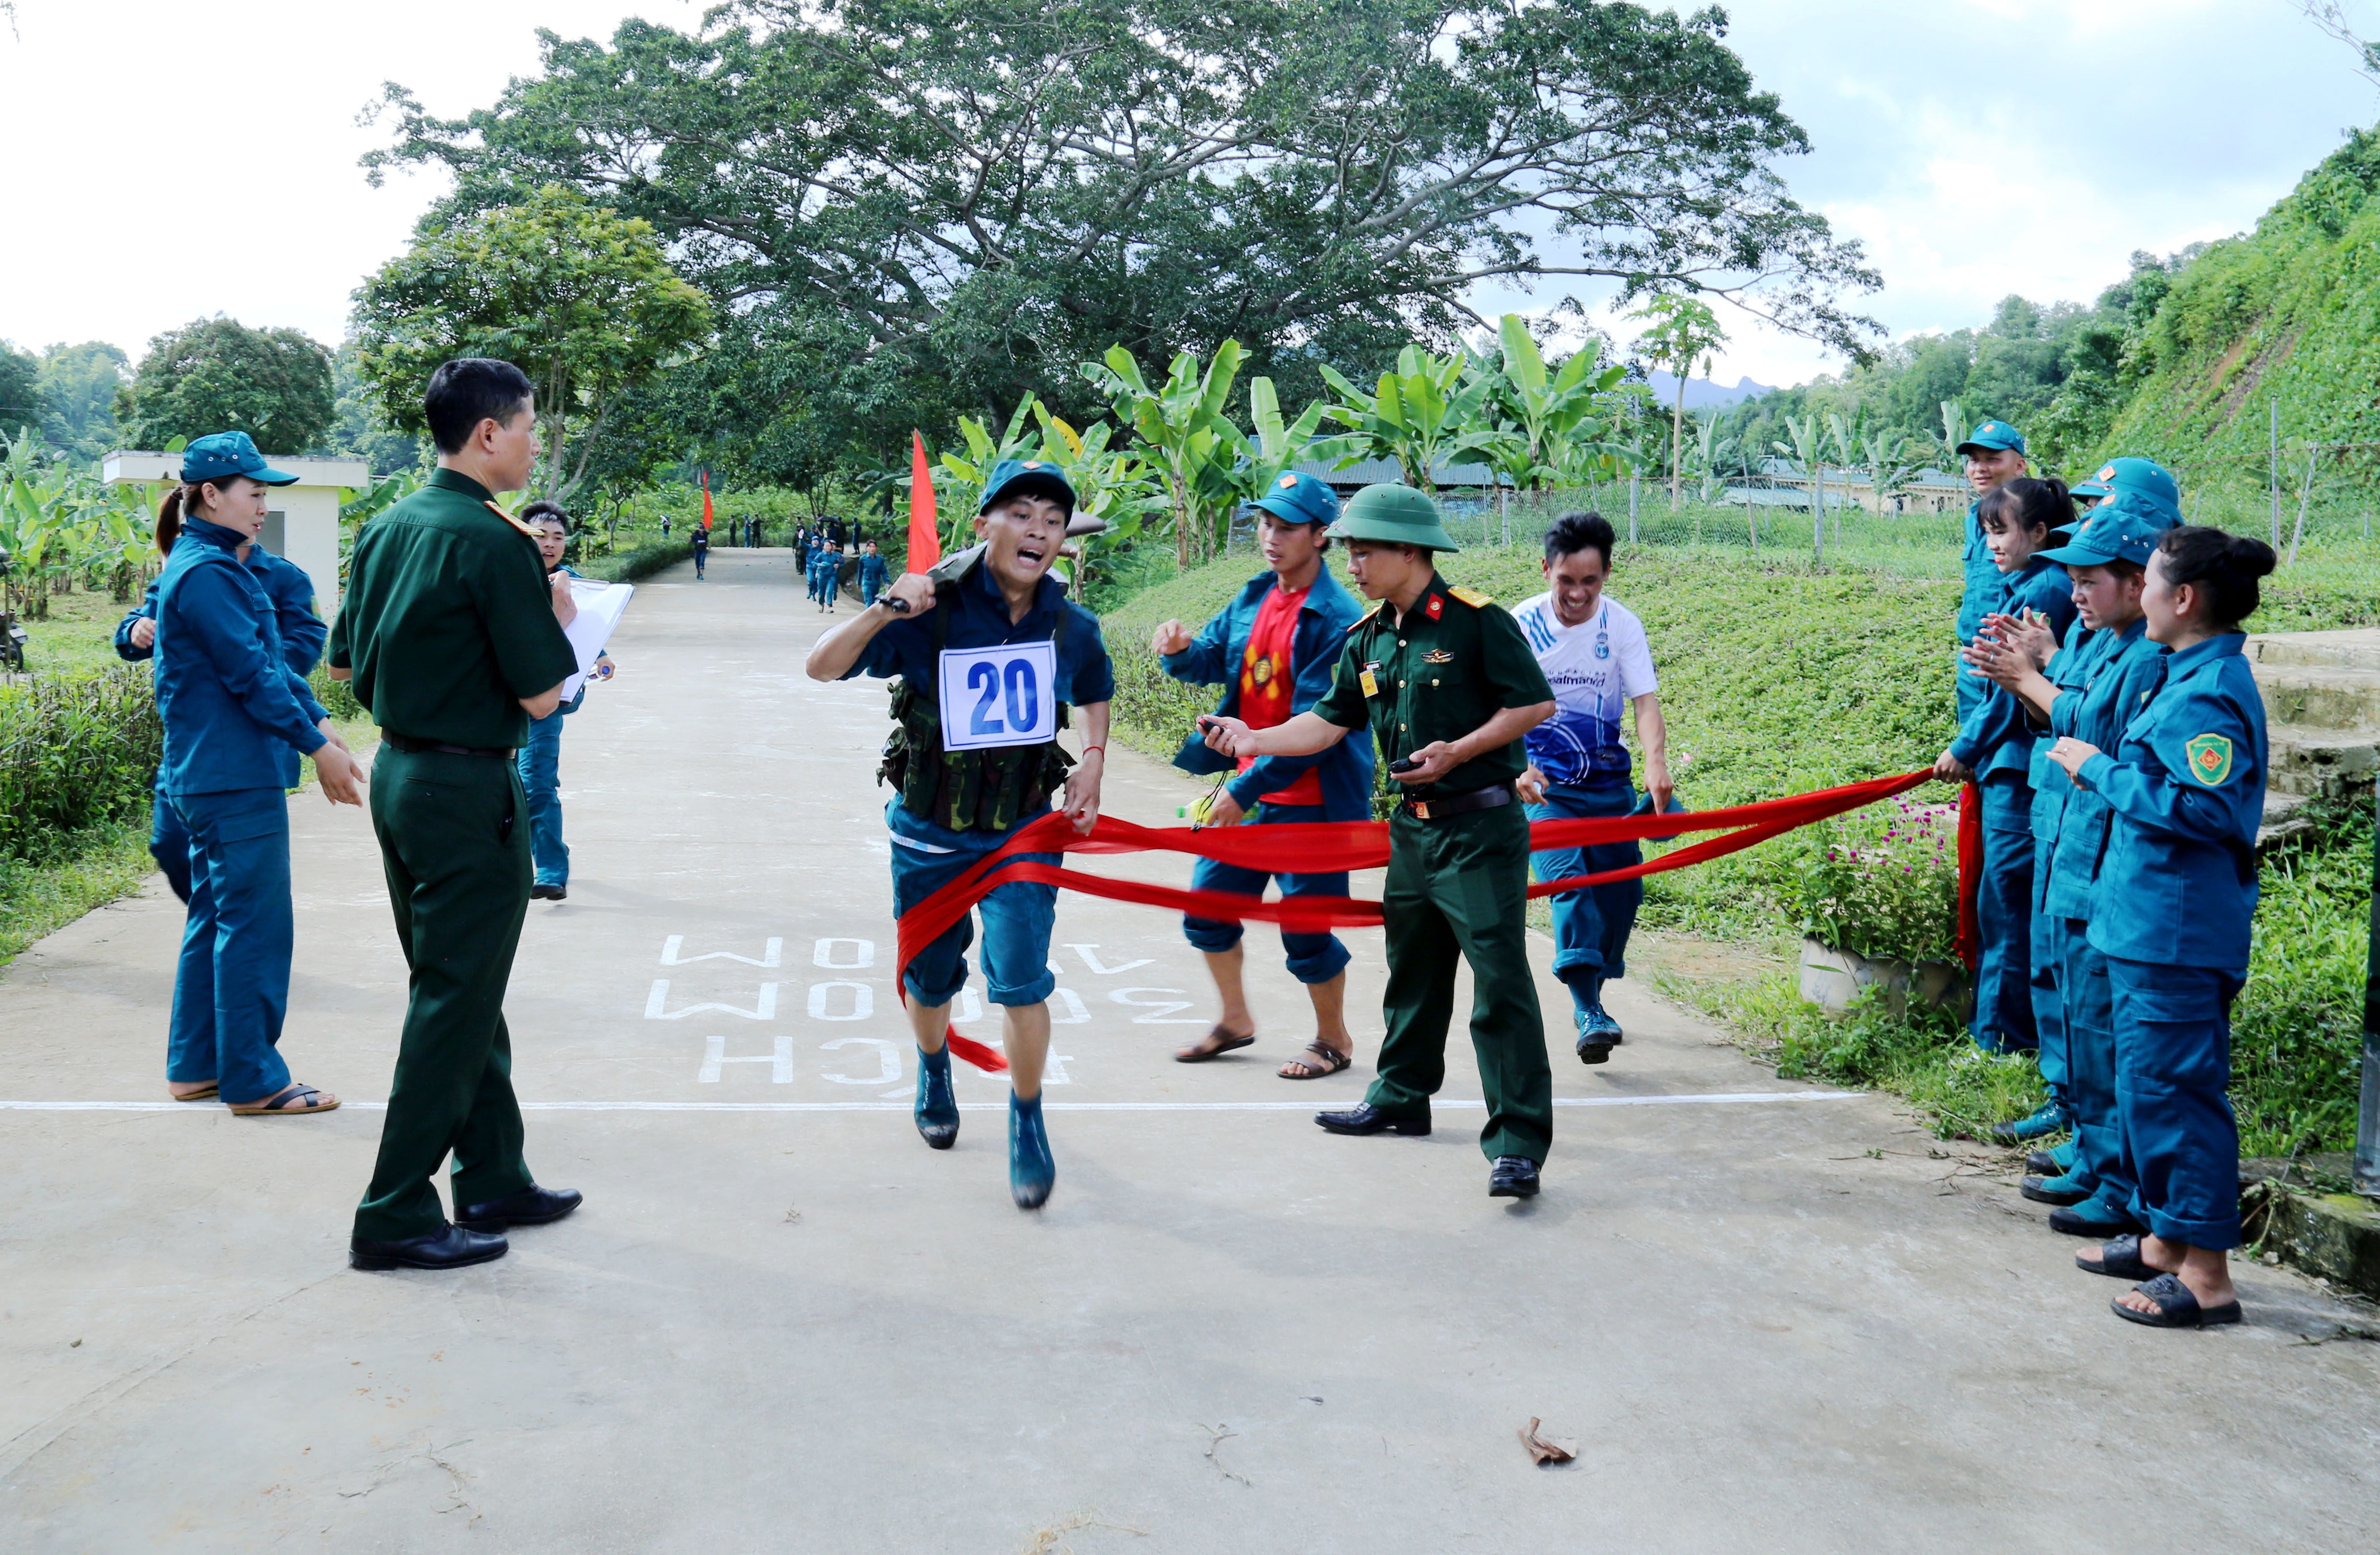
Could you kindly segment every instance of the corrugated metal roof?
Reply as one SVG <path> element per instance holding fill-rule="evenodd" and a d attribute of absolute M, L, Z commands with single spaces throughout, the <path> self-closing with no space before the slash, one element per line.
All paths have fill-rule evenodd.
<path fill-rule="evenodd" d="M 1336 488 L 1350 489 L 1374 484 L 1400 483 L 1404 479 L 1402 466 L 1394 460 L 1371 459 L 1334 471 L 1318 460 L 1298 464 L 1298 471 L 1319 477 Z M 1484 464 L 1456 464 L 1438 466 L 1433 473 L 1433 483 L 1439 488 L 1485 487 L 1500 483 L 1490 467 Z"/>

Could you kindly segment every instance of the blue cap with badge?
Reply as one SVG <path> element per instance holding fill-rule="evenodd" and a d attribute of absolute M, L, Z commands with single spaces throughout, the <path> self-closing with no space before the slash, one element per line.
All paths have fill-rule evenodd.
<path fill-rule="evenodd" d="M 2138 490 L 2167 505 L 2179 507 L 2178 483 L 2173 476 L 2155 460 L 2136 457 L 2120 457 L 2105 463 L 2090 478 L 2070 488 L 2077 497 L 2107 497 L 2122 490 Z"/>
<path fill-rule="evenodd" d="M 1961 456 L 1973 452 L 2012 450 L 2023 455 L 2028 452 L 2024 437 L 2010 424 L 1997 419 L 1988 419 L 1977 425 L 1969 439 L 1958 444 L 1955 452 Z"/>
<path fill-rule="evenodd" d="M 1071 514 L 1078 503 L 1076 493 L 1059 465 L 1052 461 L 1007 459 L 995 463 L 985 482 L 978 512 L 986 512 L 1008 496 L 1038 494 L 1059 503 Z"/>
<path fill-rule="evenodd" d="M 229 431 L 206 435 L 189 442 L 183 452 L 180 479 L 187 484 L 227 479 L 242 476 L 269 487 L 295 485 L 300 477 L 271 467 L 246 431 Z"/>
<path fill-rule="evenodd" d="M 2066 566 L 2102 566 L 2119 561 L 2144 567 L 2163 534 L 2180 524 L 2180 512 L 2172 503 L 2159 500 L 2147 490 L 2118 488 L 2109 499 L 2090 512 L 2071 541 L 2064 546 L 2038 553 L 2041 559 Z"/>
<path fill-rule="evenodd" d="M 1267 493 L 1249 504 L 1291 524 L 1328 526 L 1338 520 L 1341 506 L 1334 489 L 1325 481 L 1305 472 L 1290 471 L 1276 476 Z"/>

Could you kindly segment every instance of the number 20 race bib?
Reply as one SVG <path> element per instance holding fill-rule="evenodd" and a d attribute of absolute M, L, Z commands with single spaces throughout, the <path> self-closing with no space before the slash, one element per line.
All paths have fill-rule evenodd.
<path fill-rule="evenodd" d="M 941 654 L 939 669 L 940 714 L 945 751 L 955 752 L 1047 743 L 1055 733 L 1055 645 L 1046 640 L 976 649 L 947 649 Z"/>

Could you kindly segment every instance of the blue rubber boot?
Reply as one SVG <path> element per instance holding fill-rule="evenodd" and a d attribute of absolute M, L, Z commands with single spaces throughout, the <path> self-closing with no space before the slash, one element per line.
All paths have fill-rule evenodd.
<path fill-rule="evenodd" d="M 1055 1168 L 1043 1125 L 1041 1099 L 1024 1100 L 1012 1093 L 1010 1114 L 1010 1143 L 1012 1194 L 1019 1209 L 1037 1209 L 1043 1205 L 1054 1186 Z"/>
<path fill-rule="evenodd" d="M 2004 1145 L 2012 1145 L 2064 1130 L 2070 1127 L 2070 1119 L 2063 1103 L 2053 1096 L 2025 1118 L 1993 1125 L 1989 1130 L 1993 1142 Z"/>
<path fill-rule="evenodd" d="M 2062 1207 L 2079 1204 L 2092 1198 L 2098 1186 L 2095 1180 L 2085 1173 L 2072 1172 L 2060 1176 L 2046 1177 L 2028 1175 L 2020 1180 L 2020 1192 L 2026 1199 Z"/>
<path fill-rule="evenodd" d="M 955 1143 L 960 1119 L 953 1085 L 950 1055 L 947 1049 L 930 1055 L 920 1048 L 914 1116 L 919 1134 L 931 1148 L 947 1151 Z"/>

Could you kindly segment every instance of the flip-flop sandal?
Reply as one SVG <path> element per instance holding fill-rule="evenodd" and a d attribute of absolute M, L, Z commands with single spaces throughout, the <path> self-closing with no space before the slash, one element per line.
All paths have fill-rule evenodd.
<path fill-rule="evenodd" d="M 1311 1043 L 1278 1072 L 1281 1078 L 1294 1080 L 1304 1080 L 1323 1078 L 1347 1068 L 1353 1064 L 1351 1055 L 1342 1054 L 1318 1040 Z M 1306 1072 L 1294 1074 L 1289 1072 L 1289 1065 L 1302 1066 Z"/>
<path fill-rule="evenodd" d="M 2160 1272 L 2145 1264 L 2140 1254 L 2141 1237 L 2136 1235 L 2124 1235 L 2110 1238 L 2103 1246 L 2101 1259 L 2094 1262 L 2079 1253 L 2074 1257 L 2077 1267 L 2090 1272 L 2136 1281 L 2148 1281 L 2158 1277 Z"/>
<path fill-rule="evenodd" d="M 273 1097 L 255 1103 L 231 1105 L 230 1112 L 241 1115 L 293 1115 L 334 1110 L 341 1104 L 334 1096 L 329 1097 L 310 1086 L 293 1084 Z"/>
<path fill-rule="evenodd" d="M 169 1096 L 176 1102 L 195 1102 L 217 1099 L 220 1093 L 218 1084 L 210 1082 L 202 1090 L 188 1092 L 175 1092 L 169 1088 Z"/>
<path fill-rule="evenodd" d="M 1243 1036 L 1232 1035 L 1218 1023 L 1203 1041 L 1203 1044 L 1179 1050 L 1174 1055 L 1178 1063 L 1203 1063 L 1227 1053 L 1252 1045 L 1256 1040 L 1253 1034 Z"/>
<path fill-rule="evenodd" d="M 2144 1326 L 2169 1329 L 2199 1328 L 2241 1322 L 2241 1308 L 2236 1299 L 2215 1308 L 2204 1308 L 2176 1274 L 2160 1272 L 2153 1279 L 2135 1286 L 2135 1291 L 2149 1297 L 2155 1305 L 2155 1312 L 2141 1312 L 2125 1306 L 2119 1298 L 2111 1300 L 2111 1308 L 2119 1318 Z"/>

